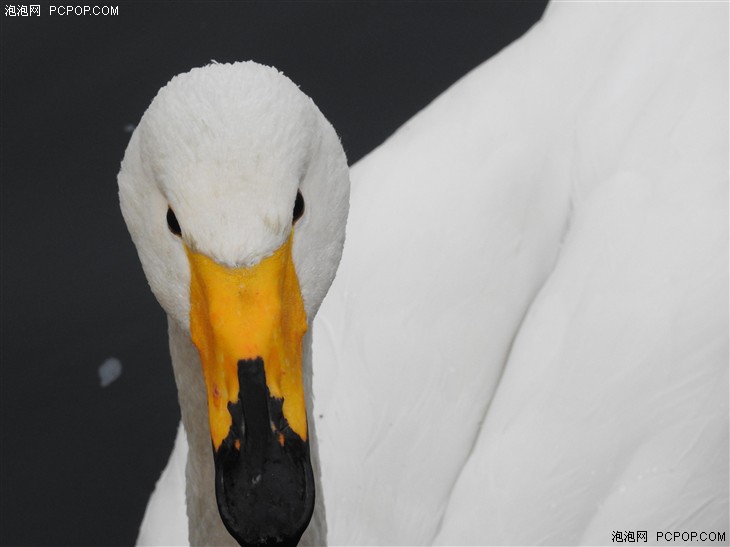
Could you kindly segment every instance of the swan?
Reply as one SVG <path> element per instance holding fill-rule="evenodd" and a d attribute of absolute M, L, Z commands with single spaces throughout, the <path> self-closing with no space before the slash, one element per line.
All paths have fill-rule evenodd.
<path fill-rule="evenodd" d="M 270 544 L 296 545 L 312 517 L 306 542 L 321 544 L 324 540 L 323 504 L 314 487 L 319 480 L 316 438 L 310 404 L 312 398 L 309 326 L 333 278 L 342 252 L 349 191 L 348 165 L 338 137 L 313 102 L 277 70 L 250 62 L 231 65 L 214 64 L 176 77 L 157 94 L 132 135 L 118 176 L 120 205 L 152 291 L 168 315 L 171 354 L 188 446 L 186 500 L 192 544 L 231 544 L 231 535 L 243 545 Z"/>
<path fill-rule="evenodd" d="M 171 352 L 183 417 L 172 455 L 147 509 L 139 537 L 140 544 L 227 544 L 233 540 L 217 513 L 205 386 L 198 349 L 190 338 L 192 254 L 228 269 L 256 268 L 284 248 L 291 251 L 308 325 L 302 340 L 302 373 L 308 439 L 316 502 L 301 543 L 365 544 L 466 544 L 609 543 L 615 531 L 645 531 L 655 543 L 659 533 L 689 530 L 728 531 L 727 126 L 727 40 L 725 4 L 555 3 L 528 34 L 460 80 L 349 172 L 352 182 L 346 244 L 342 250 L 349 189 L 344 155 L 333 130 L 309 100 L 277 72 L 254 64 L 211 65 L 176 78 L 156 97 L 130 141 L 119 177 L 121 206 L 151 287 L 169 316 Z"/>

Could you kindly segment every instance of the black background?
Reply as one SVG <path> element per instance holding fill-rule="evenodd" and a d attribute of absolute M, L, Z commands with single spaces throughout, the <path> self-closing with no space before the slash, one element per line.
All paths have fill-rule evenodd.
<path fill-rule="evenodd" d="M 273 3 L 187 2 L 119 2 L 118 16 L 50 16 L 44 4 L 39 17 L 2 17 L 2 169 L 1 174 L 2 358 L 0 370 L 1 466 L 0 544 L 6 545 L 110 545 L 134 543 L 149 494 L 169 456 L 179 416 L 167 345 L 166 318 L 149 291 L 118 208 L 116 176 L 132 127 L 139 119 L 158 89 L 176 74 L 215 60 L 222 62 L 251 59 L 278 67 L 310 95 L 339 132 L 351 164 L 371 150 L 458 78 L 524 33 L 543 13 L 545 2 L 277 2 Z M 109 356 L 122 360 L 122 377 L 104 389 L 99 385 L 98 368 Z"/>

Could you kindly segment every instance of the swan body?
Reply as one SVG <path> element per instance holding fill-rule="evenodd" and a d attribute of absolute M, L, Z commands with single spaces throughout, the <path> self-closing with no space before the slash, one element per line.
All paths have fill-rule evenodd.
<path fill-rule="evenodd" d="M 647 530 L 652 543 L 662 531 L 728 530 L 728 271 L 727 4 L 559 3 L 524 37 L 464 77 L 353 168 L 347 238 L 337 276 L 311 328 L 315 407 L 309 418 L 316 426 L 329 542 L 333 544 L 468 544 L 609 543 L 612 531 Z M 140 533 L 140 544 L 184 543 L 184 432 L 181 428 L 170 463 L 150 501 Z M 171 319 L 172 360 L 186 338 Z M 323 511 L 312 521 L 324 537 Z M 178 386 L 186 385 L 177 367 Z"/>
<path fill-rule="evenodd" d="M 352 194 L 347 240 L 339 271 L 314 325 L 315 392 L 328 523 L 328 539 L 334 544 L 606 544 L 614 530 L 728 530 L 728 269 L 727 4 L 555 3 L 527 35 L 462 79 L 351 170 Z"/>

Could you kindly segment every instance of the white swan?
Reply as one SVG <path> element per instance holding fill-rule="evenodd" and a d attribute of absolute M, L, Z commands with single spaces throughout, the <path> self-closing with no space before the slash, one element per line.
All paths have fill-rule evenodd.
<path fill-rule="evenodd" d="M 666 532 L 690 530 L 728 531 L 727 274 L 727 4 L 552 4 L 542 21 L 522 39 L 460 81 L 352 170 L 353 189 L 346 247 L 338 275 L 313 327 L 316 407 L 314 417 L 319 435 L 329 539 L 332 543 L 609 543 L 613 531 Z M 178 386 L 198 385 L 180 392 L 184 423 L 193 430 L 188 476 L 191 542 L 220 543 L 230 539 L 216 522 L 210 489 L 211 460 L 205 420 L 194 420 L 186 397 L 194 397 L 199 415 L 206 413 L 196 352 L 178 324 L 187 325 L 187 262 L 181 251 L 152 251 L 157 238 L 179 246 L 162 221 L 168 201 L 160 200 L 153 215 L 124 213 L 133 234 L 154 221 L 148 241 L 135 237 L 150 283 L 171 317 L 171 345 Z M 187 537 L 182 500 L 183 433 L 147 510 L 140 543 L 183 543 Z M 195 138 L 226 130 L 237 113 L 219 112 L 227 97 L 215 97 Z M 245 205 L 242 192 L 221 200 L 223 227 L 252 220 L 228 218 L 238 206 L 256 219 L 264 200 Z M 310 270 L 301 267 L 308 240 L 295 229 L 295 259 L 305 299 Z M 213 243 L 225 230 L 209 211 L 197 227 Z M 169 127 L 161 115 L 157 127 L 172 144 L 190 128 Z M 321 298 L 339 252 L 334 248 L 318 274 L 326 277 L 316 295 Z M 160 151 L 133 139 L 130 148 L 153 162 Z M 280 216 L 292 210 L 294 187 L 280 194 Z M 160 174 L 138 170 L 133 183 L 143 187 Z M 310 533 L 324 532 L 323 513 L 316 511 Z M 310 199 L 302 187 L 307 207 L 301 230 L 321 193 Z M 165 158 L 174 160 L 179 151 L 159 140 Z M 195 193 L 189 210 L 213 201 Z M 264 138 L 247 144 L 259 150 L 275 140 Z M 211 141 L 202 154 L 218 154 L 219 141 Z M 135 167 L 128 152 L 122 174 Z M 200 75 L 225 69 L 213 66 L 193 73 Z"/>
<path fill-rule="evenodd" d="M 313 318 L 332 280 L 341 255 L 348 205 L 349 179 L 344 153 L 334 130 L 311 101 L 277 70 L 250 63 L 233 65 L 212 65 L 175 78 L 158 93 L 130 140 L 119 175 L 120 204 L 152 290 L 168 314 L 171 352 L 188 445 L 186 497 L 191 543 L 223 545 L 232 541 L 228 531 L 242 544 L 296 544 L 312 514 L 318 471 L 314 423 L 304 404 L 312 399 L 307 318 Z M 323 543 L 324 522 L 320 495 L 306 542 Z"/>

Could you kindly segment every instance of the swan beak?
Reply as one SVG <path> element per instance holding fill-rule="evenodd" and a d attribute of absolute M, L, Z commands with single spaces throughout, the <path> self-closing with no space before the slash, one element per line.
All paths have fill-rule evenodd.
<path fill-rule="evenodd" d="M 190 328 L 193 342 L 199 350 L 206 384 L 210 427 L 216 472 L 216 494 L 220 514 L 227 529 L 242 545 L 296 545 L 310 520 L 314 505 L 314 484 L 307 437 L 307 423 L 302 371 L 302 340 L 307 328 L 306 315 L 291 253 L 292 239 L 293 235 L 272 255 L 251 268 L 229 268 L 220 265 L 204 255 L 187 250 L 191 271 L 190 294 L 191 301 Z"/>

